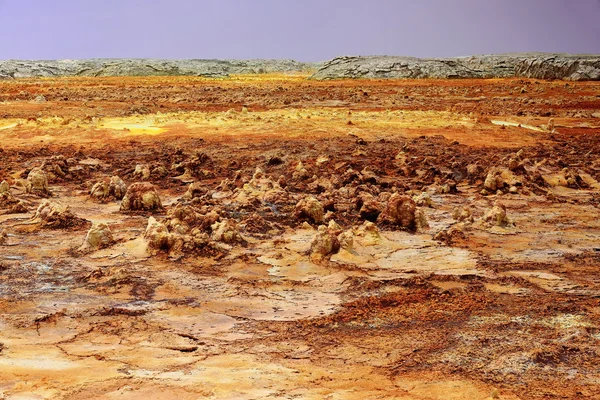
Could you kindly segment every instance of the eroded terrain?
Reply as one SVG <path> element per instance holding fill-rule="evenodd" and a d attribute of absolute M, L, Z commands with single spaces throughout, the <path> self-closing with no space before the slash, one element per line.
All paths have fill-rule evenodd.
<path fill-rule="evenodd" d="M 530 399 L 543 398 L 600 399 L 600 209 L 600 83 L 523 80 L 310 81 L 304 76 L 260 75 L 226 79 L 178 78 L 76 78 L 0 81 L 0 183 L 0 258 L 0 396 L 9 399 L 376 399 Z"/>

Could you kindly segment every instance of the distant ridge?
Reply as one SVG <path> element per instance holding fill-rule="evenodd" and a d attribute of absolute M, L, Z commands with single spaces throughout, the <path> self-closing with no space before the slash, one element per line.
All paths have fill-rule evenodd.
<path fill-rule="evenodd" d="M 310 78 L 319 80 L 330 79 L 407 79 L 430 78 L 450 79 L 457 78 L 504 78 L 517 77 L 543 79 L 557 79 L 577 81 L 592 80 L 600 80 L 600 55 L 585 54 L 581 55 L 557 53 L 511 53 L 448 58 L 421 58 L 398 56 L 342 56 L 326 62 L 300 62 L 293 60 L 265 60 L 261 59 L 245 60 L 194 59 L 178 60 L 146 59 L 99 59 L 77 60 L 10 60 L 0 61 L 0 79 L 79 76 L 189 76 L 224 77 L 235 74 L 287 73 L 316 71 Z"/>
<path fill-rule="evenodd" d="M 0 61 L 0 79 L 30 78 L 39 77 L 94 76 L 192 76 L 223 77 L 233 74 L 253 74 L 281 72 L 293 72 L 313 70 L 320 68 L 321 63 L 307 63 L 290 60 L 231 60 L 201 59 L 173 60 L 149 59 L 90 59 L 86 60 L 10 60 Z"/>
<path fill-rule="evenodd" d="M 600 80 L 600 55 L 583 55 L 552 53 L 513 53 L 509 54 L 484 55 L 450 58 L 437 58 L 425 59 L 410 57 L 388 56 L 350 56 L 338 57 L 325 63 L 311 78 L 316 79 L 357 79 L 361 78 L 394 79 L 438 78 L 442 79 L 461 78 L 503 78 L 518 77 L 544 79 L 559 79 L 576 81 L 591 80 Z"/>

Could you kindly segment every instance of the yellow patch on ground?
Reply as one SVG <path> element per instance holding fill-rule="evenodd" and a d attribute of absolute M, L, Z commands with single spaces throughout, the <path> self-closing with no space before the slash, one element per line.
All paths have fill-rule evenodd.
<path fill-rule="evenodd" d="M 121 130 L 133 135 L 157 135 L 162 133 L 167 130 L 163 127 L 157 126 L 152 124 L 152 122 L 148 123 L 138 122 L 131 122 L 126 119 L 110 119 L 102 122 L 98 127 L 103 128 L 117 130 Z"/>
<path fill-rule="evenodd" d="M 497 120 L 491 120 L 490 122 L 495 125 L 503 126 L 518 127 L 534 131 L 541 132 L 546 132 L 546 130 L 542 129 L 543 128 L 527 124 L 522 124 L 514 122 L 503 121 Z"/>
<path fill-rule="evenodd" d="M 1 126 L 0 125 L 0 130 L 5 130 L 13 128 L 17 126 L 19 124 L 15 123 L 10 124 Z"/>

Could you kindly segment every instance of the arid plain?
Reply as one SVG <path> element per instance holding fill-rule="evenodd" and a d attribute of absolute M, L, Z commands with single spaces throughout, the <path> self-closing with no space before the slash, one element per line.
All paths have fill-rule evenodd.
<path fill-rule="evenodd" d="M 310 81 L 305 74 L 264 74 L 224 78 L 162 77 L 49 78 L 0 81 L 0 183 L 0 247 L 0 398 L 13 399 L 458 399 L 600 399 L 600 82 L 573 82 L 527 79 Z"/>

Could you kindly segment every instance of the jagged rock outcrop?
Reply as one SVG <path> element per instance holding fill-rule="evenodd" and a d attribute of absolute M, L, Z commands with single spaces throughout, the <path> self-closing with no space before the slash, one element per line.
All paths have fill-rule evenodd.
<path fill-rule="evenodd" d="M 423 59 L 411 57 L 387 56 L 380 56 L 338 57 L 325 63 L 311 78 L 316 79 L 375 78 L 438 78 L 442 79 L 459 78 L 505 78 L 518 77 L 542 79 L 560 79 L 577 81 L 582 80 L 600 80 L 600 55 L 584 55 L 541 53 L 513 53 L 515 54 L 481 55 L 466 57 L 431 59 Z"/>
<path fill-rule="evenodd" d="M 192 76 L 223 77 L 232 74 L 288 72 L 318 70 L 311 78 L 318 79 L 364 78 L 498 78 L 521 77 L 543 79 L 588 80 L 600 80 L 600 55 L 587 55 L 540 53 L 512 53 L 495 55 L 479 55 L 467 57 L 428 59 L 398 56 L 343 56 L 324 63 L 308 63 L 291 60 L 231 60 L 199 59 L 177 60 L 143 59 L 99 59 L 77 60 L 8 60 L 0 61 L 0 79 L 77 76 Z"/>
<path fill-rule="evenodd" d="M 10 60 L 0 61 L 0 79 L 40 77 L 87 76 L 194 76 L 221 77 L 233 74 L 285 72 L 304 71 L 318 68 L 321 64 L 313 63 L 305 63 L 292 60 L 231 60 L 199 59 L 177 60 L 143 59 L 90 59 L 86 60 Z"/>

